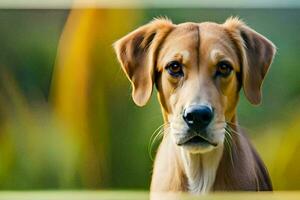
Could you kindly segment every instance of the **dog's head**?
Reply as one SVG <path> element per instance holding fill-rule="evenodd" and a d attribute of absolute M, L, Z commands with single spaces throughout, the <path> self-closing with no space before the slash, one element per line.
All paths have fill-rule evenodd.
<path fill-rule="evenodd" d="M 159 99 L 162 107 L 164 118 L 170 125 L 170 131 L 176 143 L 192 153 L 204 153 L 210 151 L 219 145 L 223 145 L 226 126 L 226 122 L 230 122 L 235 116 L 239 90 L 243 88 L 246 97 L 253 104 L 259 104 L 261 100 L 261 86 L 275 53 L 275 46 L 267 39 L 247 26 L 241 21 L 236 18 L 230 18 L 223 24 L 219 24 L 207 22 L 203 23 L 186 23 L 175 25 L 168 20 L 158 19 L 130 33 L 116 42 L 114 46 L 119 60 L 133 87 L 132 96 L 135 103 L 140 106 L 145 105 L 150 98 L 154 83 L 157 87 Z"/>

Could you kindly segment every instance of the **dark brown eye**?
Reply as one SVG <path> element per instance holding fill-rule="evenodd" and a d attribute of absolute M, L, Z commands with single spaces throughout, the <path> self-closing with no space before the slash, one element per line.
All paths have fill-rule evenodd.
<path fill-rule="evenodd" d="M 166 67 L 167 70 L 169 74 L 175 77 L 179 77 L 183 76 L 182 64 L 180 62 L 176 61 L 173 61 L 169 63 Z"/>
<path fill-rule="evenodd" d="M 219 75 L 223 77 L 226 77 L 230 75 L 233 69 L 231 65 L 228 61 L 220 61 L 217 65 L 217 70 L 216 75 Z"/>

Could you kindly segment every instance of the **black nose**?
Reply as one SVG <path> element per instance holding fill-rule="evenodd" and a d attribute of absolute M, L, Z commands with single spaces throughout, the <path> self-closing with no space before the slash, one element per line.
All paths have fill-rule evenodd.
<path fill-rule="evenodd" d="M 183 117 L 188 126 L 195 131 L 200 131 L 204 129 L 208 126 L 211 121 L 213 117 L 213 110 L 210 108 L 212 107 L 201 105 L 193 105 L 195 106 L 191 106 L 184 110 Z"/>

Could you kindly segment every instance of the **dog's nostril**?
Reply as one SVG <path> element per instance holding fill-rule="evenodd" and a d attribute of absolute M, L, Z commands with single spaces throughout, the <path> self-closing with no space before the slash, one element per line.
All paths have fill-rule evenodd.
<path fill-rule="evenodd" d="M 186 117 L 184 117 L 187 122 L 192 124 L 194 121 L 193 114 L 192 113 L 188 113 L 184 116 Z"/>
<path fill-rule="evenodd" d="M 195 129 L 195 131 L 200 131 L 198 130 L 202 129 L 206 128 L 211 121 L 213 117 L 213 112 L 211 108 L 207 106 L 191 106 L 184 111 L 184 113 L 183 117 L 185 121 L 190 128 Z"/>
<path fill-rule="evenodd" d="M 211 111 L 207 111 L 209 110 L 205 111 L 201 114 L 203 115 L 200 115 L 200 116 L 201 119 L 199 119 L 205 122 L 209 122 L 211 119 L 212 115 Z"/>

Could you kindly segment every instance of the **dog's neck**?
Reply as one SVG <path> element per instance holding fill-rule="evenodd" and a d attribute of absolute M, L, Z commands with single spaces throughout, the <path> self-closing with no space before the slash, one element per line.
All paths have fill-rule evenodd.
<path fill-rule="evenodd" d="M 210 191 L 214 184 L 215 179 L 217 171 L 223 152 L 223 146 L 220 146 L 212 151 L 204 154 L 192 154 L 182 149 L 180 150 L 180 154 L 182 161 L 183 166 L 183 170 L 187 178 L 188 187 L 188 191 L 195 194 L 201 194 L 206 193 Z"/>

